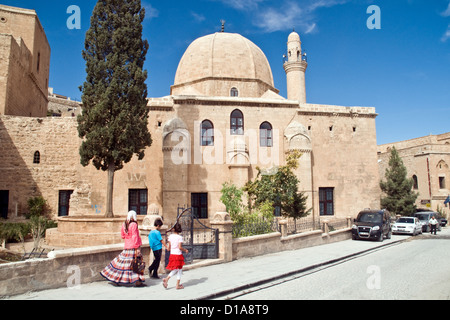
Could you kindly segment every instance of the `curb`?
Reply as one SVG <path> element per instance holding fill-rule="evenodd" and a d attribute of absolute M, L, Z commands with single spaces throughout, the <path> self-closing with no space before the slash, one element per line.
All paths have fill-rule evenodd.
<path fill-rule="evenodd" d="M 222 297 L 230 294 L 239 292 L 247 290 L 278 280 L 296 275 L 302 273 L 316 269 L 322 267 L 330 265 L 362 255 L 369 252 L 401 243 L 409 240 L 409 238 L 398 240 L 377 246 L 376 247 L 361 251 L 348 255 L 306 267 L 275 276 L 247 284 L 242 285 L 237 287 L 220 291 L 197 298 L 192 299 L 195 300 L 209 300 Z"/>

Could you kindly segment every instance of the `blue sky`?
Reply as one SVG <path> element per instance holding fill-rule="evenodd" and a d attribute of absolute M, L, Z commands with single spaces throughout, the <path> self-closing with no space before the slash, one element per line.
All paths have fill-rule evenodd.
<path fill-rule="evenodd" d="M 149 97 L 159 97 L 169 95 L 179 61 L 188 45 L 198 37 L 220 31 L 220 19 L 226 20 L 226 32 L 238 33 L 248 38 L 261 48 L 268 58 L 274 76 L 275 86 L 282 96 L 286 97 L 286 83 L 282 57 L 286 50 L 287 37 L 293 28 L 301 35 L 303 49 L 308 53 L 308 68 L 306 76 L 307 101 L 311 103 L 350 106 L 371 106 L 377 109 L 377 144 L 381 144 L 450 131 L 450 0 L 254 0 L 143 0 L 143 5 L 147 10 L 144 26 L 144 36 L 149 42 L 150 46 L 145 67 L 148 72 L 148 87 Z M 95 0 L 0 0 L 3 4 L 36 10 L 52 49 L 50 77 L 49 85 L 58 93 L 81 101 L 81 94 L 78 88 L 85 81 L 85 64 L 81 54 Z M 66 11 L 70 5 L 77 5 L 81 10 L 81 29 L 68 29 L 66 23 L 71 14 Z M 367 21 L 371 15 L 366 12 L 369 5 L 376 5 L 380 8 L 381 30 L 367 28 Z"/>

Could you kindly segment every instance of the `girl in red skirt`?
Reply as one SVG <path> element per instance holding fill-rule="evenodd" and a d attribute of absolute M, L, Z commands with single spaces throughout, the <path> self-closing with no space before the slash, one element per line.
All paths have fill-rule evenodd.
<path fill-rule="evenodd" d="M 169 279 L 173 276 L 177 275 L 176 289 L 184 289 L 183 285 L 180 284 L 182 272 L 182 268 L 184 265 L 184 258 L 181 251 L 188 253 L 188 250 L 182 247 L 183 238 L 180 234 L 182 231 L 181 225 L 178 222 L 174 227 L 174 233 L 169 236 L 168 240 L 170 253 L 169 262 L 166 269 L 171 270 L 170 274 L 165 278 L 163 280 L 163 286 L 167 289 Z"/>

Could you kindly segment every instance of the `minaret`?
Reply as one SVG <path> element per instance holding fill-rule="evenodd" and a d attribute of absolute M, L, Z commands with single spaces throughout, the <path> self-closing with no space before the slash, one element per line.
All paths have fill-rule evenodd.
<path fill-rule="evenodd" d="M 288 36 L 287 48 L 288 52 L 287 60 L 284 64 L 284 68 L 286 73 L 287 81 L 287 95 L 289 100 L 297 100 L 301 103 L 306 103 L 305 75 L 305 72 L 307 68 L 307 62 L 303 58 L 300 36 L 294 31 Z"/>

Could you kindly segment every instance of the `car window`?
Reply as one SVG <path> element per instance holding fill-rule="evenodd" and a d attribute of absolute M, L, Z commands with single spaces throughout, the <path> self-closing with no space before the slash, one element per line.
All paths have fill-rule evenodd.
<path fill-rule="evenodd" d="M 429 220 L 429 215 L 427 214 L 417 214 L 418 219 L 421 220 Z"/>
<path fill-rule="evenodd" d="M 360 222 L 367 222 L 378 223 L 382 222 L 382 215 L 381 215 L 377 213 L 363 212 L 364 213 L 360 213 L 357 220 Z"/>

